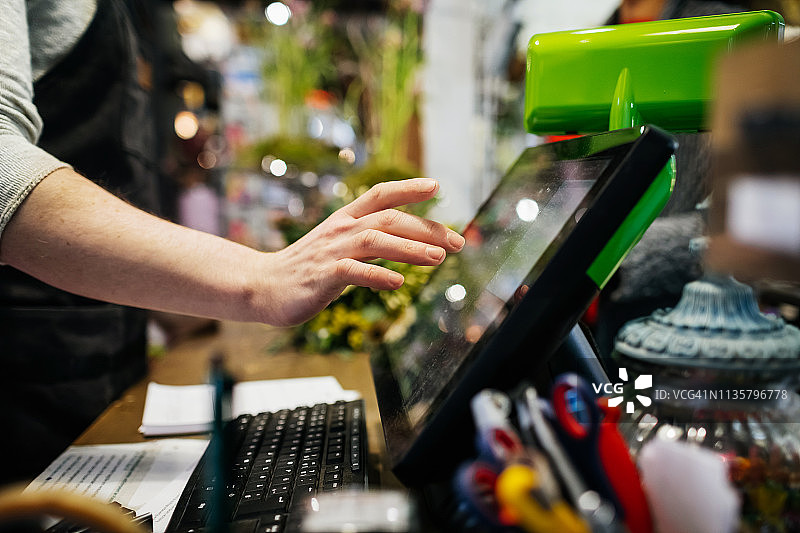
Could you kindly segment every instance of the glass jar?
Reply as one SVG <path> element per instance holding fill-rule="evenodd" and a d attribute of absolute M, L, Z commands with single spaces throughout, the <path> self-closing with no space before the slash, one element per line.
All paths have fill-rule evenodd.
<path fill-rule="evenodd" d="M 779 318 L 761 314 L 749 287 L 730 278 L 708 276 L 686 286 L 681 299 L 674 309 L 658 311 L 647 317 L 628 322 L 616 338 L 614 356 L 621 367 L 621 377 L 626 383 L 622 399 L 624 416 L 620 428 L 634 457 L 646 442 L 661 432 L 715 451 L 726 461 L 731 480 L 741 495 L 741 531 L 800 531 L 800 398 L 795 391 L 800 373 L 800 331 Z"/>

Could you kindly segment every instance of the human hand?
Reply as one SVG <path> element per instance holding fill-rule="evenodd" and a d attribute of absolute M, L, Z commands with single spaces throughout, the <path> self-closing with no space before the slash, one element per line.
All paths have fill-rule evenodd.
<path fill-rule="evenodd" d="M 264 310 L 264 322 L 276 325 L 292 325 L 306 321 L 323 309 L 349 285 L 356 285 L 382 290 L 395 290 L 405 281 L 402 275 L 389 269 L 366 262 L 378 258 L 419 265 L 437 265 L 443 261 L 447 252 L 458 252 L 464 245 L 464 238 L 441 224 L 394 209 L 399 206 L 431 199 L 438 190 L 438 182 L 427 177 L 406 180 L 381 183 L 337 211 L 300 239 L 283 250 L 267 255 L 268 290 L 252 297 L 263 300 L 260 307 Z"/>

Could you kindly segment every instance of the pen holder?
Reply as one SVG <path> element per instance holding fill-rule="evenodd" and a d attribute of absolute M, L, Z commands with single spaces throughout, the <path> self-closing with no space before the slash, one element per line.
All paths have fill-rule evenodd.
<path fill-rule="evenodd" d="M 625 385 L 621 401 L 625 417 L 619 426 L 633 454 L 659 432 L 714 450 L 727 464 L 730 477 L 742 497 L 742 531 L 797 531 L 800 527 L 800 398 L 795 392 L 800 364 L 800 330 L 784 323 L 781 319 L 759 313 L 751 288 L 730 278 L 708 276 L 685 286 L 681 300 L 674 309 L 658 311 L 647 317 L 628 322 L 616 339 L 614 355 L 625 372 L 634 375 Z"/>

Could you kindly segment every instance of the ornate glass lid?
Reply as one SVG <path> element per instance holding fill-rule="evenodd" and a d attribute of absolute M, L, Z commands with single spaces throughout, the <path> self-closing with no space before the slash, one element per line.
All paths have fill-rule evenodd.
<path fill-rule="evenodd" d="M 800 371 L 800 330 L 777 317 L 764 314 L 760 312 L 751 288 L 728 277 L 708 276 L 703 279 L 686 284 L 681 299 L 674 309 L 658 310 L 649 316 L 631 321 L 622 328 L 615 341 L 615 353 L 624 361 L 643 365 L 651 370 L 665 367 L 697 375 L 701 371 L 706 378 L 723 378 L 736 376 L 736 381 L 749 381 L 780 380 Z"/>

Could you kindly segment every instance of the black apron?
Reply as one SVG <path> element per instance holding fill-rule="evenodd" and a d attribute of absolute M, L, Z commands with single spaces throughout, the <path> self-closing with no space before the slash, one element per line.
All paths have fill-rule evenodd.
<path fill-rule="evenodd" d="M 145 374 L 146 366 L 146 316 L 144 311 L 95 301 L 55 289 L 9 266 L 0 267 L 0 427 L 4 434 L 0 446 L 0 483 L 35 476 L 64 449 L 126 388 Z M 140 207 L 153 212 L 157 207 L 157 188 L 153 144 L 153 126 L 148 93 L 138 82 L 136 37 L 122 0 L 99 0 L 94 19 L 73 49 L 34 85 L 34 101 L 45 124 L 39 145 L 100 185 Z"/>

